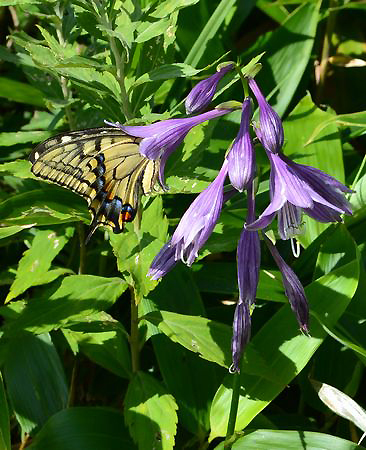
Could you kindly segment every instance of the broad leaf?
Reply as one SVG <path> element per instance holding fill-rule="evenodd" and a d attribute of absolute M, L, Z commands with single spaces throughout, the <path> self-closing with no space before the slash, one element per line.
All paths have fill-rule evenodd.
<path fill-rule="evenodd" d="M 123 424 L 123 415 L 117 410 L 107 408 L 95 407 L 73 407 L 59 412 L 51 417 L 43 427 L 36 435 L 32 443 L 28 448 L 31 450 L 39 450 L 50 449 L 54 450 L 77 449 L 99 450 L 103 449 L 114 450 L 129 449 L 133 450 L 136 448 L 133 443 L 128 433 L 127 429 Z"/>
<path fill-rule="evenodd" d="M 25 333 L 10 340 L 7 346 L 7 354 L 4 364 L 4 375 L 9 395 L 14 411 L 23 431 L 28 433 L 36 427 L 44 424 L 53 414 L 62 409 L 66 408 L 68 393 L 64 372 L 56 350 L 48 334 L 36 336 L 29 333 Z"/>
<path fill-rule="evenodd" d="M 177 416 L 176 413 L 177 406 L 172 396 L 151 376 L 143 372 L 138 372 L 129 384 L 125 399 L 125 420 L 130 430 L 131 435 L 141 450 L 153 448 L 170 449 L 174 449 L 174 437 L 176 433 Z"/>

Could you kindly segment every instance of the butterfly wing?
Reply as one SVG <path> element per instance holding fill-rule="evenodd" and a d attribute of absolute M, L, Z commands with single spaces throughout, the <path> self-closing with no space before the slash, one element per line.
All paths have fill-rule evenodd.
<path fill-rule="evenodd" d="M 159 163 L 148 159 L 139 153 L 139 143 L 141 139 L 132 137 L 117 129 L 111 128 L 94 128 L 66 133 L 50 138 L 37 146 L 28 157 L 33 164 L 31 170 L 37 176 L 72 190 L 87 200 L 89 210 L 93 216 L 87 241 L 99 225 L 106 225 L 112 228 L 115 233 L 120 233 L 123 229 L 124 223 L 132 221 L 136 214 L 140 193 L 147 194 L 152 191 L 158 174 Z"/>

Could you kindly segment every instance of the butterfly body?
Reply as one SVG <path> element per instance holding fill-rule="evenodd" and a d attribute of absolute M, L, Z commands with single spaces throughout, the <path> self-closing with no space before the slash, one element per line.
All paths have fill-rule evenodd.
<path fill-rule="evenodd" d="M 89 209 L 93 217 L 87 241 L 99 225 L 106 225 L 112 228 L 115 233 L 120 233 L 124 227 L 124 223 L 132 221 L 136 215 L 140 194 L 149 194 L 153 190 L 158 174 L 159 162 L 148 159 L 139 153 L 140 138 L 131 137 L 117 128 L 104 127 L 77 131 L 61 134 L 50 138 L 37 146 L 31 153 L 29 158 L 33 165 L 31 169 L 36 176 L 70 189 L 87 200 Z"/>

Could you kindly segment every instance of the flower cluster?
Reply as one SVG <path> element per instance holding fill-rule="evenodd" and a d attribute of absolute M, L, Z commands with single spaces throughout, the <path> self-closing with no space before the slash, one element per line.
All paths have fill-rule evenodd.
<path fill-rule="evenodd" d="M 170 240 L 154 258 L 148 275 L 155 279 L 161 278 L 180 260 L 190 266 L 211 234 L 219 218 L 223 205 L 228 197 L 224 192 L 224 184 L 228 177 L 234 192 L 246 191 L 248 212 L 239 240 L 237 250 L 237 261 L 239 296 L 234 316 L 233 326 L 231 371 L 239 372 L 242 353 L 250 337 L 251 323 L 251 312 L 255 301 L 259 275 L 261 253 L 259 231 L 269 225 L 277 215 L 278 236 L 285 241 L 302 232 L 302 213 L 322 222 L 340 222 L 342 214 L 351 214 L 350 206 L 343 193 L 352 191 L 335 179 L 318 169 L 293 162 L 283 154 L 284 133 L 281 118 L 267 102 L 254 78 L 248 78 L 247 83 L 259 107 L 259 123 L 253 126 L 254 132 L 269 158 L 271 168 L 270 179 L 270 204 L 256 219 L 255 212 L 255 196 L 253 182 L 256 175 L 255 151 L 251 134 L 252 105 L 253 99 L 247 94 L 242 104 L 241 124 L 237 135 L 226 156 L 215 180 L 198 195 L 185 213 Z M 217 108 L 196 116 L 180 119 L 171 119 L 145 126 L 124 126 L 113 123 L 130 135 L 142 138 L 140 150 L 147 158 L 161 161 L 160 182 L 164 187 L 164 168 L 167 158 L 183 140 L 191 128 L 205 121 L 230 113 L 231 109 L 221 109 Z M 298 321 L 301 330 L 306 333 L 308 329 L 308 305 L 303 287 L 295 273 L 284 261 L 273 243 L 263 233 L 263 238 L 282 275 L 285 293 Z M 213 75 L 197 84 L 188 96 L 186 102 L 186 111 L 191 114 L 206 108 L 209 104 L 222 77 L 236 66 L 230 63 Z"/>

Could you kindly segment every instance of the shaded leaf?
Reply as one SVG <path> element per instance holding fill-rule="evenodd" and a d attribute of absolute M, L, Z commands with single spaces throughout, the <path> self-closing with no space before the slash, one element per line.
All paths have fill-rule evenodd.
<path fill-rule="evenodd" d="M 36 435 L 33 442 L 28 448 L 32 450 L 39 450 L 50 449 L 55 450 L 78 449 L 99 450 L 103 449 L 114 450 L 129 449 L 133 450 L 136 448 L 133 443 L 123 423 L 123 416 L 121 412 L 112 409 L 97 407 L 73 407 L 59 412 L 51 417 L 41 430 Z"/>
<path fill-rule="evenodd" d="M 58 355 L 49 335 L 45 334 L 36 336 L 29 333 L 25 333 L 10 340 L 7 345 L 7 354 L 4 364 L 4 374 L 8 392 L 14 411 L 23 431 L 28 433 L 36 427 L 44 424 L 53 414 L 67 406 L 68 392 L 64 372 Z"/>
<path fill-rule="evenodd" d="M 141 450 L 153 448 L 169 449 L 173 449 L 174 443 L 174 437 L 176 433 L 177 416 L 176 412 L 177 406 L 172 396 L 168 394 L 158 381 L 151 376 L 143 372 L 138 372 L 129 384 L 125 399 L 125 420 L 136 443 Z M 142 434 L 141 430 L 144 430 Z"/>
<path fill-rule="evenodd" d="M 35 299 L 29 303 L 13 322 L 6 327 L 6 331 L 7 335 L 16 334 L 22 330 L 26 330 L 35 333 L 41 333 L 67 326 L 84 319 L 89 315 L 101 310 L 105 310 L 114 304 L 127 287 L 126 283 L 121 278 L 107 278 L 89 275 L 72 275 L 63 279 L 58 289 L 51 295 Z"/>
<path fill-rule="evenodd" d="M 5 303 L 15 298 L 27 290 L 31 286 L 39 285 L 52 280 L 57 276 L 67 272 L 62 269 L 51 276 L 46 277 L 43 281 L 43 277 L 49 269 L 52 261 L 68 241 L 73 233 L 73 229 L 68 228 L 64 234 L 58 234 L 51 230 L 46 230 L 38 231 L 32 242 L 31 247 L 25 251 L 19 262 L 15 279 L 6 298 Z"/>

